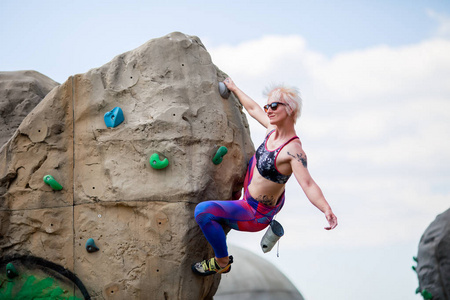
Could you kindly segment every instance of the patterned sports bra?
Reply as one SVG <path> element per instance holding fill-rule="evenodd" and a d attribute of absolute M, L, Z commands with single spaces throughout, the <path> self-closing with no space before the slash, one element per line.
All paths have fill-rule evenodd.
<path fill-rule="evenodd" d="M 261 176 L 276 183 L 283 184 L 287 182 L 291 175 L 287 175 L 281 174 L 278 170 L 276 166 L 276 159 L 281 149 L 290 142 L 295 139 L 298 139 L 298 136 L 293 137 L 286 142 L 282 145 L 273 151 L 269 151 L 266 146 L 269 136 L 276 130 L 272 130 L 266 137 L 263 143 L 260 145 L 255 154 L 256 162 L 256 166 Z"/>

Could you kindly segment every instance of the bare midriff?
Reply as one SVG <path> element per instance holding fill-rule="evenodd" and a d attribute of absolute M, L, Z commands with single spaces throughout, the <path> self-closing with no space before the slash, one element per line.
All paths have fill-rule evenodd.
<path fill-rule="evenodd" d="M 257 169 L 255 164 L 254 168 L 252 180 L 248 188 L 248 191 L 253 198 L 259 202 L 269 206 L 275 206 L 278 200 L 284 191 L 285 187 L 285 184 L 281 184 L 273 182 L 261 176 Z"/>

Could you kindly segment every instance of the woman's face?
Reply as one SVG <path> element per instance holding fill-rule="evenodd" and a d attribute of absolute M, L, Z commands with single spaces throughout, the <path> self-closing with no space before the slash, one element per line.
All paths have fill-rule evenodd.
<path fill-rule="evenodd" d="M 288 115 L 286 109 L 286 105 L 284 102 L 280 101 L 270 101 L 270 99 L 267 103 L 267 106 L 264 107 L 268 109 L 267 110 L 266 113 L 269 119 L 269 121 L 271 125 L 275 125 L 286 118 Z"/>

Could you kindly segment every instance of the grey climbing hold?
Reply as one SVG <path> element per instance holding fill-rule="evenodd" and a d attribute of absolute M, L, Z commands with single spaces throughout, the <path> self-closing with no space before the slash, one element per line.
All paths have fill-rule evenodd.
<path fill-rule="evenodd" d="M 18 276 L 19 275 L 18 272 L 12 263 L 8 263 L 6 267 L 7 278 L 12 279 Z"/>
<path fill-rule="evenodd" d="M 219 92 L 221 96 L 222 97 L 226 99 L 228 99 L 230 95 L 230 91 L 223 82 L 219 82 Z"/>
<path fill-rule="evenodd" d="M 96 245 L 94 241 L 94 239 L 90 238 L 89 238 L 86 243 L 86 248 L 87 252 L 92 253 L 98 251 L 99 251 L 99 249 Z"/>

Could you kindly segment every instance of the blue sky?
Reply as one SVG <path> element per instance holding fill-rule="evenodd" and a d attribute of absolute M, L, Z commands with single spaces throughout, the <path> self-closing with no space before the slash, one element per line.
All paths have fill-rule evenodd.
<path fill-rule="evenodd" d="M 276 81 L 299 86 L 304 100 L 303 114 L 296 127 L 308 156 L 310 171 L 332 205 L 340 221 L 338 228 L 331 232 L 324 231 L 325 221 L 322 215 L 312 206 L 292 178 L 287 187 L 287 204 L 277 219 L 283 224 L 286 234 L 281 241 L 279 259 L 274 252 L 263 255 L 258 243 L 263 233 L 229 233 L 230 241 L 270 260 L 288 276 L 308 300 L 334 299 L 338 300 L 421 299 L 414 292 L 418 284 L 417 278 L 411 268 L 421 235 L 433 218 L 450 206 L 450 142 L 450 23 L 450 2 L 445 1 L 280 1 L 96 1 L 0 1 L 0 71 L 34 69 L 61 83 L 71 75 L 85 72 L 109 62 L 114 56 L 133 49 L 152 39 L 177 31 L 200 37 L 210 53 L 215 64 L 231 76 L 239 86 L 263 105 L 265 101 L 261 94 L 266 85 Z M 264 129 L 249 119 L 255 147 L 264 138 Z"/>
<path fill-rule="evenodd" d="M 352 1 L 298 1 L 294 4 L 290 1 L 225 1 L 214 4 L 209 1 L 78 1 L 4 1 L 0 2 L 0 33 L 3 41 L 1 50 L 3 70 L 34 68 L 60 82 L 74 73 L 84 73 L 87 69 L 102 65 L 116 55 L 135 48 L 150 39 L 175 31 L 199 36 L 207 46 L 233 45 L 267 35 L 284 35 L 299 34 L 305 39 L 311 49 L 328 56 L 345 51 L 385 44 L 392 46 L 399 46 L 417 42 L 434 35 L 439 23 L 427 14 L 427 9 L 448 15 L 450 5 L 445 1 Z"/>

